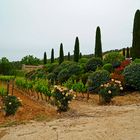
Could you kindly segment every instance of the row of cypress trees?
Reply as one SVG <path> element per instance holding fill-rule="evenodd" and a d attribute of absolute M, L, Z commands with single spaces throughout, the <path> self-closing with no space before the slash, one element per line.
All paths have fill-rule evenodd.
<path fill-rule="evenodd" d="M 101 36 L 100 27 L 98 26 L 96 30 L 96 34 L 95 41 L 96 39 L 95 44 L 95 57 L 100 57 L 102 60 L 102 49 Z M 79 39 L 77 36 L 75 40 L 74 51 L 74 58 L 73 58 L 75 62 L 78 62 L 81 57 L 82 57 L 82 53 L 80 52 L 80 48 Z M 61 64 L 64 60 L 64 56 L 63 45 L 61 42 L 60 46 L 59 57 L 59 64 Z M 54 61 L 54 49 L 52 49 L 51 52 L 51 63 L 55 62 Z M 45 51 L 44 53 L 44 64 L 48 63 L 47 62 L 47 56 Z M 70 60 L 70 52 L 68 52 L 68 60 Z"/>
<path fill-rule="evenodd" d="M 125 55 L 125 48 L 123 48 L 123 55 L 127 58 L 129 58 L 131 53 L 131 55 L 133 59 L 138 58 L 140 58 L 140 10 L 137 10 L 135 14 L 134 20 L 133 31 L 133 37 L 131 50 L 130 51 L 128 47 L 127 46 L 126 53 Z M 102 59 L 102 48 L 101 35 L 101 31 L 99 25 L 96 29 L 95 44 L 95 57 L 98 57 Z M 80 60 L 78 59 L 82 57 L 82 53 L 81 55 L 80 50 L 79 40 L 77 36 L 75 40 L 74 53 L 74 61 L 77 62 Z M 63 45 L 61 42 L 60 46 L 59 59 L 59 64 L 61 64 L 64 60 L 64 56 Z M 51 63 L 55 62 L 54 61 L 54 49 L 52 49 L 51 54 Z M 47 56 L 45 51 L 44 56 L 44 64 L 48 63 L 47 62 Z M 68 60 L 70 60 L 70 52 L 68 52 Z"/>

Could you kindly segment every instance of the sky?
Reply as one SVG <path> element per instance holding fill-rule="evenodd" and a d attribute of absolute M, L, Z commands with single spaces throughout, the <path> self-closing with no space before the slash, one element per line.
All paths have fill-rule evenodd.
<path fill-rule="evenodd" d="M 90 54 L 94 53 L 95 43 L 95 34 L 97 26 L 100 26 L 101 30 L 102 47 L 103 51 L 115 49 L 119 49 L 131 46 L 132 42 L 133 21 L 136 10 L 140 8 L 140 0 L 0 0 L 0 57 L 7 57 L 11 61 L 21 60 L 24 56 L 29 55 L 33 55 L 37 57 L 42 59 L 45 50 L 49 59 L 50 58 L 51 50 L 54 47 L 55 57 L 59 56 L 60 43 L 63 43 L 64 51 L 65 56 L 69 52 L 73 54 L 74 45 L 76 36 L 80 37 L 79 38 L 80 44 L 80 51 L 84 54 Z"/>

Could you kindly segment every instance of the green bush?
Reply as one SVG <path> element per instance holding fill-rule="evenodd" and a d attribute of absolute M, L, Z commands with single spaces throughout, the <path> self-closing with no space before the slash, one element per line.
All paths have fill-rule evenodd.
<path fill-rule="evenodd" d="M 73 81 L 70 77 L 64 84 L 63 82 L 63 86 L 68 88 L 69 90 L 72 89 Z"/>
<path fill-rule="evenodd" d="M 98 68 L 96 67 L 101 67 L 103 64 L 101 59 L 99 58 L 91 58 L 86 64 L 86 69 L 87 73 L 89 71 L 94 71 Z"/>
<path fill-rule="evenodd" d="M 137 58 L 132 62 L 136 63 L 140 63 L 140 59 Z"/>
<path fill-rule="evenodd" d="M 118 67 L 119 65 L 120 67 L 121 62 L 125 59 L 123 55 L 118 52 L 109 52 L 111 53 L 107 53 L 104 57 L 104 63 L 106 64 L 107 63 L 111 63 L 114 68 Z"/>
<path fill-rule="evenodd" d="M 83 70 L 81 66 L 79 65 L 77 64 L 79 63 L 69 63 L 69 65 L 64 68 L 58 73 L 57 80 L 61 83 L 66 82 L 69 78 L 74 76 L 75 74 L 76 77 L 82 73 L 83 73 Z"/>
<path fill-rule="evenodd" d="M 75 62 L 69 61 L 65 61 L 63 62 L 57 67 L 53 70 L 53 71 L 55 75 L 58 75 L 60 71 L 64 69 L 68 69 L 71 65 L 75 64 Z"/>
<path fill-rule="evenodd" d="M 103 69 L 106 70 L 111 73 L 113 71 L 113 67 L 111 63 L 108 63 L 103 65 Z"/>
<path fill-rule="evenodd" d="M 87 87 L 85 86 L 81 80 L 78 82 L 75 81 L 72 86 L 72 89 L 77 92 L 82 92 L 82 93 L 87 91 Z"/>
<path fill-rule="evenodd" d="M 88 78 L 91 73 L 89 72 L 85 73 L 80 76 L 80 78 L 85 86 L 86 82 L 87 83 Z"/>
<path fill-rule="evenodd" d="M 66 69 L 61 70 L 58 75 L 57 78 L 60 83 L 66 82 L 69 78 L 69 73 L 68 69 L 64 68 Z"/>
<path fill-rule="evenodd" d="M 123 74 L 125 78 L 125 82 L 126 86 L 129 86 L 137 90 L 140 90 L 140 64 L 133 64 L 135 63 L 128 65 L 130 66 L 125 67 Z"/>
<path fill-rule="evenodd" d="M 56 81 L 57 77 L 54 73 L 50 73 L 47 75 L 47 79 L 51 81 L 52 84 Z"/>
<path fill-rule="evenodd" d="M 51 72 L 60 65 L 57 63 L 48 63 L 50 64 L 46 64 L 45 67 L 46 71 L 50 73 Z"/>
<path fill-rule="evenodd" d="M 110 73 L 108 71 L 104 70 L 101 70 L 91 73 L 89 77 L 88 78 L 87 84 L 88 88 L 92 88 L 94 90 L 99 87 L 101 86 L 99 85 L 106 83 L 108 80 L 109 82 L 110 77 Z"/>
<path fill-rule="evenodd" d="M 68 67 L 70 68 L 68 68 L 69 74 L 70 76 L 74 75 L 78 75 L 84 72 L 83 71 L 83 70 L 81 66 L 75 63 L 76 64 L 74 64 Z"/>
<path fill-rule="evenodd" d="M 3 104 L 4 102 L 4 111 L 6 112 L 6 116 L 13 115 L 14 115 L 19 107 L 20 105 L 21 107 L 21 103 L 20 100 L 15 96 L 10 96 L 12 95 L 8 96 L 5 96 L 4 99 Z"/>
<path fill-rule="evenodd" d="M 2 97 L 6 96 L 7 92 L 7 90 L 3 87 L 1 87 L 0 90 L 0 96 Z"/>

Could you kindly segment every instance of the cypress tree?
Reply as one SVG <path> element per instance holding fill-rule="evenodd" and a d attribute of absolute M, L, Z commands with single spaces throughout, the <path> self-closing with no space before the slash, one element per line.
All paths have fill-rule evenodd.
<path fill-rule="evenodd" d="M 64 55 L 63 48 L 63 44 L 61 42 L 60 46 L 59 59 L 59 64 L 61 64 L 64 60 Z"/>
<path fill-rule="evenodd" d="M 82 53 L 80 52 L 79 57 L 81 60 L 82 56 Z"/>
<path fill-rule="evenodd" d="M 51 52 L 51 63 L 54 63 L 54 49 L 52 49 Z"/>
<path fill-rule="evenodd" d="M 96 30 L 95 44 L 95 57 L 98 57 L 102 59 L 102 48 L 101 37 L 101 33 L 99 25 Z"/>
<path fill-rule="evenodd" d="M 68 52 L 68 61 L 70 61 L 70 52 Z"/>
<path fill-rule="evenodd" d="M 79 61 L 79 41 L 78 37 L 76 37 L 74 49 L 74 61 L 77 62 Z"/>
<path fill-rule="evenodd" d="M 133 33 L 132 48 L 132 56 L 133 60 L 136 58 L 140 58 L 140 10 L 137 10 L 135 14 L 133 28 Z"/>
<path fill-rule="evenodd" d="M 130 52 L 129 47 L 127 47 L 126 56 L 126 58 L 130 58 Z"/>
<path fill-rule="evenodd" d="M 125 58 L 125 48 L 123 48 L 123 55 Z"/>
<path fill-rule="evenodd" d="M 45 51 L 44 54 L 44 64 L 47 64 L 47 56 Z"/>

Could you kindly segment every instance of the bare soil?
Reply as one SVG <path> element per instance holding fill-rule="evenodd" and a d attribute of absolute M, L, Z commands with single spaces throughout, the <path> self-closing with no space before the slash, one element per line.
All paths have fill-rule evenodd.
<path fill-rule="evenodd" d="M 98 105 L 98 95 L 90 95 L 90 99 L 87 103 L 86 98 L 82 98 L 82 95 L 76 98 L 78 99 L 71 102 L 70 108 L 72 108 L 67 112 L 59 114 L 57 113 L 55 108 L 49 105 L 34 101 L 25 96 L 20 93 L 14 93 L 18 96 L 23 100 L 23 108 L 19 109 L 16 115 L 8 118 L 3 118 L 2 114 L 0 117 L 0 122 L 5 119 L 5 122 L 9 120 L 16 120 L 17 122 L 23 120 L 27 120 L 31 123 L 27 123 L 10 127 L 0 127 L 0 139 L 3 140 L 79 140 L 136 140 L 140 140 L 140 93 L 136 92 L 123 96 L 119 96 L 113 99 L 110 105 L 103 106 L 105 105 Z M 46 115 L 50 119 L 46 119 L 43 121 L 35 121 L 34 118 L 39 115 L 40 116 Z"/>

